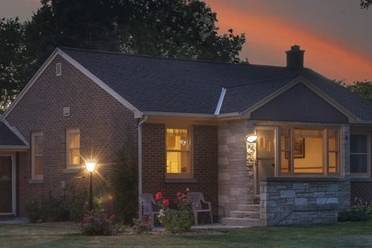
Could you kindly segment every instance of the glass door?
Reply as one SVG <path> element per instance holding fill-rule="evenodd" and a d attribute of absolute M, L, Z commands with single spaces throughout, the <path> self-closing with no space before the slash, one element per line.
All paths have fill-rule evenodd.
<path fill-rule="evenodd" d="M 257 130 L 257 140 L 256 157 L 256 161 L 257 161 L 255 170 L 256 186 L 256 194 L 258 195 L 260 192 L 260 182 L 264 180 L 269 177 L 274 177 L 276 173 L 275 174 L 276 154 L 276 128 L 268 127 L 258 127 Z"/>

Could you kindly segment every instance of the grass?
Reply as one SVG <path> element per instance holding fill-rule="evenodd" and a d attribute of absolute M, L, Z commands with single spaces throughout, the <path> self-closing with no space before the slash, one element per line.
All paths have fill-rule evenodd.
<path fill-rule="evenodd" d="M 372 222 L 355 222 L 353 223 L 342 223 L 331 225 L 297 226 L 287 227 L 267 227 L 224 231 L 219 231 L 192 233 L 182 235 L 160 234 L 148 234 L 138 235 L 124 234 L 116 236 L 100 237 L 101 236 L 92 237 L 84 236 L 79 233 L 79 229 L 77 225 L 65 223 L 32 224 L 16 225 L 0 225 L 0 247 L 37 247 L 44 248 L 48 247 L 59 248 L 64 248 L 75 247 L 79 248 L 88 247 L 110 247 L 114 248 L 119 247 L 153 247 L 200 247 L 204 248 L 209 247 L 238 247 L 261 248 L 265 247 L 286 248 L 296 248 L 300 247 L 307 248 L 313 247 L 320 248 L 324 247 L 329 248 L 372 247 Z"/>

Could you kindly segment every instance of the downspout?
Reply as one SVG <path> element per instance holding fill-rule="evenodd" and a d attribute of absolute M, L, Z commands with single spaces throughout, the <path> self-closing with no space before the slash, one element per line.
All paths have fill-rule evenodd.
<path fill-rule="evenodd" d="M 138 214 L 140 219 L 142 216 L 142 207 L 140 198 L 143 192 L 142 191 L 142 167 L 143 157 L 142 138 L 142 127 L 143 123 L 149 118 L 146 116 L 144 116 L 139 120 L 137 128 L 138 134 Z"/>

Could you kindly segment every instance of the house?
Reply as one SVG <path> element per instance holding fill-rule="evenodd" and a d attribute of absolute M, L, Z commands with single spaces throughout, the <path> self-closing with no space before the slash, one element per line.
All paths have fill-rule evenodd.
<path fill-rule="evenodd" d="M 169 194 L 188 189 L 203 193 L 223 223 L 234 225 L 270 225 L 335 222 L 338 212 L 348 208 L 355 197 L 368 201 L 372 201 L 371 152 L 372 104 L 310 69 L 304 68 L 304 51 L 294 45 L 287 53 L 287 67 L 259 65 L 215 63 L 211 62 L 134 56 L 108 52 L 63 48 L 57 48 L 41 67 L 3 116 L 0 128 L 0 199 L 0 212 L 5 215 L 25 215 L 25 205 L 29 200 L 69 193 L 69 185 L 87 186 L 83 168 L 83 159 L 94 154 L 99 163 L 99 172 L 106 176 L 116 165 L 116 153 L 124 146 L 135 146 L 139 172 L 139 193 L 154 193 L 160 190 Z"/>

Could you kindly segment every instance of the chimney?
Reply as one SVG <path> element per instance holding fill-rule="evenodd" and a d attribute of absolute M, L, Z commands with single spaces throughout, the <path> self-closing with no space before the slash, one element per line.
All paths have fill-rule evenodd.
<path fill-rule="evenodd" d="M 294 70 L 299 70 L 303 68 L 304 68 L 304 53 L 305 51 L 301 49 L 299 45 L 293 45 L 289 51 L 286 51 L 287 57 L 287 68 Z"/>

